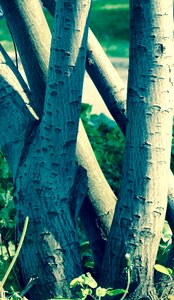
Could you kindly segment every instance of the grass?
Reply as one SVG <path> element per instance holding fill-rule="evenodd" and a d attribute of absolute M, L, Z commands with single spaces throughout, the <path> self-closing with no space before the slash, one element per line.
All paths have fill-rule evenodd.
<path fill-rule="evenodd" d="M 129 7 L 128 0 L 118 0 L 116 3 L 116 0 L 93 0 L 93 4 L 91 13 L 91 17 L 90 26 L 106 52 L 109 56 L 122 57 L 128 57 L 129 49 Z M 0 21 L 0 35 L 2 44 L 8 52 L 13 50 L 13 45 L 4 17 Z M 45 14 L 47 19 L 50 26 L 52 26 L 52 18 L 45 9 Z"/>
<path fill-rule="evenodd" d="M 116 5 L 116 0 L 112 1 L 98 0 L 94 1 L 94 2 L 91 14 L 91 25 L 90 23 L 91 28 L 100 42 L 104 48 L 107 54 L 111 56 L 122 57 L 128 57 L 129 51 L 129 8 L 127 0 L 119 0 Z"/>
<path fill-rule="evenodd" d="M 9 32 L 5 18 L 1 18 L 0 21 L 0 33 L 1 43 L 3 47 L 4 47 L 6 51 L 12 51 L 13 49 L 13 45 L 11 36 Z"/>

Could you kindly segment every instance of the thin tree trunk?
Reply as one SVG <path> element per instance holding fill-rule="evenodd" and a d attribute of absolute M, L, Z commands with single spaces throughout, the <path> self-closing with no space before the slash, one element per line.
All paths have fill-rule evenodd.
<path fill-rule="evenodd" d="M 134 294 L 127 297 L 133 299 L 158 299 L 153 286 L 154 266 L 163 227 L 167 204 L 167 199 L 168 183 L 170 162 L 172 127 L 173 105 L 172 51 L 173 29 L 172 0 L 165 1 L 161 0 L 151 0 L 145 3 L 139 0 L 131 0 L 131 23 L 130 60 L 128 86 L 128 94 L 127 115 L 128 119 L 125 154 L 122 184 L 119 199 L 107 245 L 102 271 L 102 282 L 104 286 L 114 287 L 122 284 L 122 280 L 126 280 L 127 275 L 124 271 L 124 258 L 127 252 L 132 262 L 131 279 L 131 283 L 137 288 Z"/>
<path fill-rule="evenodd" d="M 88 33 L 87 52 L 86 69 L 88 73 L 91 78 L 104 101 L 108 109 L 113 117 L 114 118 L 124 134 L 125 134 L 126 130 L 126 91 L 122 81 L 119 76 L 117 72 L 111 63 L 109 59 L 105 53 L 91 30 L 89 29 Z M 56 4 L 56 0 L 42 0 L 43 5 L 48 9 L 52 16 L 54 16 L 55 8 Z"/>

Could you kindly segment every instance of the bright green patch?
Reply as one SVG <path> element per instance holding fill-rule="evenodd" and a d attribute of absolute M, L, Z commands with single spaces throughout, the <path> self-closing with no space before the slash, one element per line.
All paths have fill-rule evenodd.
<path fill-rule="evenodd" d="M 129 7 L 129 5 L 127 4 L 107 4 L 102 6 L 101 5 L 100 9 L 109 10 L 119 10 L 128 9 Z"/>

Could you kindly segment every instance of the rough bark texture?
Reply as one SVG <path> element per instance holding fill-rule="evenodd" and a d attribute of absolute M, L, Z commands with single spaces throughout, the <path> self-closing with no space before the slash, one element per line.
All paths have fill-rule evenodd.
<path fill-rule="evenodd" d="M 92 31 L 89 28 L 88 35 L 87 50 L 86 69 L 88 73 L 102 97 L 108 109 L 113 117 L 116 121 L 125 135 L 126 127 L 126 93 L 125 88 L 121 79 L 100 45 Z M 42 0 L 43 5 L 48 9 L 52 16 L 54 16 L 55 8 L 56 4 L 56 0 Z"/>
<path fill-rule="evenodd" d="M 88 162 L 90 166 L 90 161 L 88 157 Z M 93 186 L 95 187 L 95 183 Z M 107 206 L 109 203 L 108 201 Z M 106 209 L 105 213 L 107 211 Z M 84 148 L 84 150 L 85 150 L 85 149 Z M 92 194 L 91 193 L 91 195 L 92 195 Z M 113 199 L 114 199 L 114 198 L 113 197 Z M 107 221 L 107 218 L 106 219 Z M 110 222 L 111 222 L 111 221 L 110 220 Z"/>
<path fill-rule="evenodd" d="M 111 67 L 107 57 L 92 32 L 89 29 L 88 38 L 88 44 L 86 68 L 91 78 L 94 82 L 111 114 L 125 135 L 126 119 L 126 113 L 125 109 L 126 107 L 124 89 L 123 85 L 116 71 Z M 170 225 L 172 232 L 174 232 L 174 224 L 173 220 L 174 212 L 174 181 L 172 172 L 170 172 L 169 186 L 168 195 L 168 199 L 169 205 L 167 211 L 167 219 Z M 43 4 L 49 10 L 52 15 L 54 15 L 56 0 L 42 0 Z"/>
<path fill-rule="evenodd" d="M 101 239 L 99 247 L 94 249 L 96 262 L 96 265 L 101 266 L 101 261 L 97 260 L 101 255 L 101 244 L 103 244 L 103 239 L 106 240 L 106 236 L 109 231 L 113 216 L 116 198 L 114 194 L 108 184 L 99 166 L 91 148 L 90 143 L 83 128 L 83 134 L 81 129 L 78 137 L 77 150 L 77 161 L 86 168 L 89 180 L 88 196 L 89 197 L 85 198 L 90 200 L 95 210 L 97 210 L 96 221 L 92 224 L 96 224 L 93 230 L 96 230 L 96 234 L 98 237 L 99 231 L 102 232 Z M 47 76 L 45 68 L 45 62 L 42 67 L 42 58 L 39 58 L 40 63 L 40 67 L 44 76 L 36 75 L 40 71 L 37 69 L 35 69 L 34 61 L 35 60 L 30 60 L 30 56 L 34 51 L 35 58 L 36 57 L 42 56 L 42 51 L 40 51 L 40 47 L 34 47 L 30 53 L 27 51 L 20 45 L 19 47 L 21 50 L 20 54 L 26 62 L 28 62 L 24 64 L 24 69 L 27 76 L 34 71 L 34 78 L 36 76 L 35 85 L 30 85 L 31 90 L 32 94 L 36 94 L 38 89 L 37 85 L 43 87 L 42 92 L 44 89 L 47 82 L 43 82 Z M 44 50 L 44 54 L 46 57 L 46 61 L 48 61 L 50 50 L 50 36 L 48 30 L 44 31 L 44 38 L 43 34 L 37 35 L 40 28 L 39 24 L 39 20 L 41 16 L 38 17 L 38 11 L 34 14 L 35 23 L 34 28 L 36 28 L 37 44 L 42 43 L 42 38 L 47 40 L 47 45 Z M 32 6 L 32 2 L 28 1 L 27 4 L 27 11 L 25 12 L 27 16 L 24 20 L 27 24 L 23 24 L 25 28 L 29 28 L 32 26 L 31 19 L 28 15 L 33 8 Z M 19 19 L 23 14 L 20 10 L 23 7 L 20 7 L 20 0 L 19 1 L 11 1 L 11 5 L 14 6 L 12 11 L 19 10 Z M 22 42 L 17 35 L 21 35 L 22 28 L 18 26 L 18 30 L 13 31 L 13 26 L 11 29 L 15 38 L 17 45 Z M 91 235 L 91 226 L 88 227 L 89 222 L 85 220 L 87 234 L 91 242 L 91 244 L 97 246 L 96 242 L 91 239 L 93 235 Z M 35 39 L 34 32 L 30 35 L 29 31 L 29 37 L 26 42 L 30 44 L 28 48 L 32 48 L 35 43 Z M 40 117 L 42 114 L 42 110 L 39 103 L 42 97 L 43 104 L 44 100 L 43 98 L 44 94 L 42 93 L 40 96 L 39 102 L 37 102 L 37 98 L 35 98 L 36 104 L 38 107 L 38 113 Z M 95 199 L 96 194 L 97 195 L 96 191 L 101 192 L 103 197 L 101 206 L 97 200 L 101 199 L 100 193 Z M 93 170 L 98 169 L 98 174 L 93 175 Z M 86 204 L 86 200 L 83 208 L 84 212 L 87 209 Z M 5 10 L 8 10 L 8 5 L 5 1 L 3 6 L 7 6 Z M 15 18 L 17 17 L 11 13 L 11 18 Z M 46 26 L 46 22 L 43 18 L 42 23 L 45 22 L 44 27 Z M 53 3 L 48 2 L 50 6 Z M 31 64 L 28 64 L 29 59 Z M 56 3 L 53 1 L 54 5 Z M 78 149 L 80 147 L 80 152 Z"/>
<path fill-rule="evenodd" d="M 131 274 L 131 283 L 138 287 L 133 295 L 132 299 L 157 299 L 153 286 L 154 265 L 163 226 L 167 204 L 167 198 L 171 144 L 173 105 L 172 43 L 173 31 L 172 0 L 165 1 L 161 0 L 150 0 L 145 3 L 139 0 L 131 0 L 131 22 L 130 63 L 129 71 L 128 92 L 127 115 L 128 120 L 122 185 L 114 219 L 106 249 L 106 253 L 103 266 L 103 286 L 119 286 L 126 275 L 123 271 L 125 254 L 129 252 L 133 264 Z"/>
<path fill-rule="evenodd" d="M 85 68 L 86 55 L 86 44 L 88 24 L 88 15 L 90 7 L 90 0 L 81 0 L 74 2 L 70 1 L 61 1 L 57 3 L 53 32 L 53 36 L 48 76 L 48 82 L 43 116 L 40 124 L 33 129 L 32 133 L 27 138 L 20 160 L 15 180 L 15 195 L 17 212 L 18 236 L 20 235 L 25 216 L 29 215 L 30 220 L 26 239 L 22 248 L 22 254 L 20 258 L 23 277 L 27 281 L 33 276 L 38 276 L 37 286 L 33 288 L 30 299 L 47 299 L 57 295 L 70 298 L 71 294 L 69 287 L 69 282 L 75 277 L 82 273 L 78 240 L 74 220 L 72 215 L 73 197 L 74 186 L 76 183 L 78 169 L 75 160 L 75 150 L 78 127 L 78 121 L 80 114 L 80 107 L 84 72 Z"/>

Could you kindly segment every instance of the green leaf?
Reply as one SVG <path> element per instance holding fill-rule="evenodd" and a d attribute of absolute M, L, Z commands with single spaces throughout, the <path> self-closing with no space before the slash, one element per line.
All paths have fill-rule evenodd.
<path fill-rule="evenodd" d="M 70 288 L 74 288 L 76 286 L 82 283 L 83 283 L 83 279 L 81 277 L 81 276 L 77 278 L 74 278 L 70 283 Z"/>
<path fill-rule="evenodd" d="M 99 287 L 96 289 L 96 296 L 100 297 L 104 297 L 106 295 L 107 289 Z"/>
<path fill-rule="evenodd" d="M 92 288 L 96 288 L 97 287 L 97 283 L 94 278 L 93 278 L 89 272 L 86 274 L 88 276 L 85 276 L 85 280 L 84 284 L 87 285 Z"/>
<path fill-rule="evenodd" d="M 86 262 L 85 262 L 84 266 L 89 268 L 94 269 L 94 264 L 95 266 L 94 261 L 88 261 Z"/>
<path fill-rule="evenodd" d="M 173 272 L 170 268 L 166 268 L 166 267 L 159 264 L 156 264 L 154 267 L 156 271 L 157 271 L 169 276 L 171 279 Z"/>
<path fill-rule="evenodd" d="M 90 246 L 89 241 L 86 241 L 80 244 L 80 249 L 83 256 L 88 250 L 89 252 Z"/>
<path fill-rule="evenodd" d="M 82 292 L 83 297 L 87 297 L 88 295 L 92 295 L 92 290 L 88 288 L 86 289 L 81 289 L 81 294 Z"/>
<path fill-rule="evenodd" d="M 123 289 L 107 289 L 107 290 L 106 294 L 110 296 L 116 296 L 120 294 L 123 294 L 127 291 Z"/>

